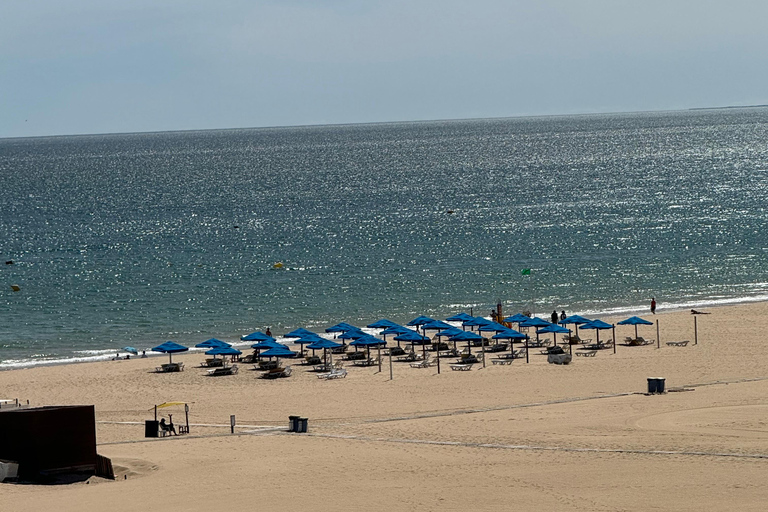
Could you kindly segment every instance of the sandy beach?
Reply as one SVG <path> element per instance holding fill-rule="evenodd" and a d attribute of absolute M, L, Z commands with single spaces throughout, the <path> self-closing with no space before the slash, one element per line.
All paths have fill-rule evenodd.
<path fill-rule="evenodd" d="M 19 398 L 35 405 L 95 404 L 99 453 L 112 459 L 119 476 L 115 482 L 99 479 L 64 486 L 0 485 L 3 510 L 250 510 L 254 509 L 345 510 L 724 510 L 763 511 L 768 497 L 768 355 L 763 334 L 768 330 L 768 302 L 704 309 L 711 314 L 698 315 L 698 344 L 694 344 L 693 317 L 689 310 L 642 316 L 660 322 L 661 344 L 631 347 L 620 342 L 635 332 L 633 326 L 616 327 L 617 350 L 600 350 L 595 357 L 576 357 L 569 366 L 550 365 L 537 349 L 531 349 L 529 365 L 522 359 L 510 365 L 477 365 L 468 372 L 412 368 L 406 363 L 394 363 L 392 381 L 388 368 L 348 366 L 347 378 L 321 382 L 310 367 L 294 364 L 290 379 L 264 380 L 245 363 L 237 375 L 212 378 L 199 365 L 205 356 L 199 353 L 173 356 L 187 367 L 183 373 L 154 374 L 163 357 L 0 371 L 0 398 Z M 168 401 L 189 402 L 191 435 L 145 440 L 143 420 L 151 419 L 153 405 Z M 285 433 L 289 414 L 309 417 L 309 434 Z M 664 377 L 669 393 L 647 397 L 647 377 Z M 656 327 L 639 327 L 640 336 L 656 339 Z M 229 415 L 237 416 L 236 433 L 230 434 Z M 686 347 L 668 346 L 669 341 L 691 340 Z M 183 411 L 175 410 L 174 423 L 181 423 Z M 612 323 L 626 317 L 601 317 Z M 602 331 L 601 339 L 613 337 L 610 331 Z"/>

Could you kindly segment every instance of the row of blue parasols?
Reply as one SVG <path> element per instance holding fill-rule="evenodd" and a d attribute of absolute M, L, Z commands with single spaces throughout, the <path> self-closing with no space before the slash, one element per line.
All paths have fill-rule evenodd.
<path fill-rule="evenodd" d="M 483 340 L 482 332 L 493 332 L 492 340 L 519 340 L 528 338 L 527 335 L 494 321 L 460 312 L 445 321 L 461 322 L 463 330 L 445 322 L 421 315 L 407 323 L 407 326 L 416 327 L 416 331 L 386 319 L 382 319 L 366 326 L 369 328 L 380 329 L 383 340 L 364 332 L 358 327 L 342 322 L 326 329 L 326 333 L 333 333 L 337 339 L 350 340 L 351 346 L 368 348 L 386 346 L 386 335 L 394 335 L 394 341 L 424 345 L 431 343 L 432 339 L 426 335 L 426 330 L 438 330 L 436 336 L 452 342 L 473 342 Z M 578 336 L 578 329 L 596 329 L 598 344 L 600 331 L 614 326 L 600 320 L 590 320 L 578 315 L 572 315 L 555 324 L 539 318 L 516 314 L 502 320 L 507 323 L 516 323 L 520 327 L 536 327 L 537 340 L 539 334 L 551 333 L 555 335 L 559 333 L 566 334 L 571 332 L 563 325 L 574 325 Z M 257 341 L 251 347 L 259 352 L 260 357 L 270 357 L 287 358 L 294 357 L 298 354 L 268 335 L 258 331 L 240 338 L 244 341 Z M 341 343 L 323 337 L 302 327 L 284 335 L 285 338 L 291 338 L 304 349 L 323 350 L 325 356 L 326 350 L 342 347 Z M 239 355 L 243 352 L 222 341 L 212 338 L 194 346 L 198 348 L 208 348 L 205 354 L 214 356 Z M 155 352 L 168 353 L 170 363 L 173 355 L 190 349 L 171 340 L 150 349 Z M 653 325 L 653 323 L 638 317 L 634 316 L 617 323 L 621 325 L 635 325 L 635 337 L 637 337 L 637 325 Z M 467 331 L 466 327 L 477 328 L 477 333 L 471 330 Z M 418 332 L 419 326 L 424 334 Z"/>

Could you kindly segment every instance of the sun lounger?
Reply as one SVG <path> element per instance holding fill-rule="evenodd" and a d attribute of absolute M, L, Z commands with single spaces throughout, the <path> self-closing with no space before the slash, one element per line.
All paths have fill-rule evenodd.
<path fill-rule="evenodd" d="M 334 369 L 329 372 L 320 374 L 318 376 L 319 379 L 329 380 L 341 378 L 345 378 L 347 375 L 347 370 L 344 368 L 340 368 L 338 369 Z"/>
<path fill-rule="evenodd" d="M 259 370 L 270 370 L 278 368 L 279 364 L 278 361 L 274 360 L 276 361 L 260 361 L 258 364 L 254 369 Z"/>
<path fill-rule="evenodd" d="M 422 361 L 412 363 L 409 365 L 413 368 L 426 368 L 431 366 L 435 363 L 432 362 L 430 357 L 428 356 L 427 358 Z"/>
<path fill-rule="evenodd" d="M 307 356 L 305 359 L 305 364 L 310 365 L 316 365 L 320 364 L 322 360 L 319 356 Z"/>
<path fill-rule="evenodd" d="M 207 370 L 209 376 L 217 376 L 232 375 L 237 374 L 238 370 L 238 366 L 236 365 L 215 368 Z"/>
<path fill-rule="evenodd" d="M 398 363 L 399 362 L 409 362 L 418 361 L 422 359 L 422 356 L 413 352 L 409 352 L 409 353 L 403 356 L 397 358 Z"/>
<path fill-rule="evenodd" d="M 292 374 L 292 370 L 291 366 L 287 366 L 284 368 L 280 368 L 280 367 L 272 369 L 263 374 L 262 378 L 268 379 L 283 378 L 288 377 Z"/>
<path fill-rule="evenodd" d="M 510 365 L 515 360 L 511 358 L 495 358 L 491 360 L 494 365 Z"/>
<path fill-rule="evenodd" d="M 366 359 L 352 362 L 356 366 L 374 366 L 379 364 L 379 362 L 378 358 L 369 358 L 371 359 Z"/>
<path fill-rule="evenodd" d="M 178 372 L 183 371 L 184 367 L 184 363 L 167 363 L 160 366 L 161 367 L 156 367 L 156 372 L 161 373 Z"/>
<path fill-rule="evenodd" d="M 597 350 L 590 350 L 586 351 L 577 351 L 576 354 L 577 356 L 590 357 L 595 357 L 597 353 Z"/>
<path fill-rule="evenodd" d="M 685 340 L 685 341 L 669 342 L 665 343 L 669 346 L 676 347 L 686 347 L 689 342 L 689 340 Z"/>
<path fill-rule="evenodd" d="M 473 365 L 472 363 L 454 363 L 456 364 L 451 364 L 450 366 L 453 371 L 470 371 Z"/>

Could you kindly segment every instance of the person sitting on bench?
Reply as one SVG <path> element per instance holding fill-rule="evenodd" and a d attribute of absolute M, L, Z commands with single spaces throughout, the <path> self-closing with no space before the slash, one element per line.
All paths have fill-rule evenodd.
<path fill-rule="evenodd" d="M 173 435 L 178 435 L 172 422 L 166 425 L 165 418 L 161 418 L 159 425 L 164 437 L 167 433 L 169 436 L 172 432 Z"/>

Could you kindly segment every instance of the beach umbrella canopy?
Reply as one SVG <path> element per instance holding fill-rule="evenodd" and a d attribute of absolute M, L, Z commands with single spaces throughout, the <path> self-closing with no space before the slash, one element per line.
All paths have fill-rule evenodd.
<path fill-rule="evenodd" d="M 509 328 L 505 326 L 496 322 L 491 322 L 491 323 L 479 326 L 477 331 L 484 332 L 503 332 Z"/>
<path fill-rule="evenodd" d="M 464 341 L 468 342 L 468 346 L 471 346 L 471 343 L 475 341 L 482 341 L 483 339 L 482 335 L 476 333 L 471 331 L 463 331 L 451 337 L 450 336 L 449 341 L 456 342 Z"/>
<path fill-rule="evenodd" d="M 189 348 L 171 341 L 167 341 L 162 344 L 152 348 L 151 350 L 156 352 L 167 353 L 169 354 L 169 362 L 173 363 L 172 362 L 172 354 L 187 351 L 189 350 Z"/>
<path fill-rule="evenodd" d="M 367 347 L 374 346 L 386 345 L 386 342 L 371 335 L 367 335 L 357 339 L 350 343 L 350 345 L 359 346 L 363 346 Z"/>
<path fill-rule="evenodd" d="M 548 325 L 541 328 L 536 331 L 537 334 L 553 333 L 555 346 L 557 345 L 556 333 L 569 334 L 570 330 L 566 328 L 556 324 L 551 324 Z"/>
<path fill-rule="evenodd" d="M 317 334 L 313 332 L 303 328 L 298 328 L 284 335 L 284 337 L 289 338 L 300 338 L 304 337 L 308 335 L 313 335 L 317 336 Z"/>
<path fill-rule="evenodd" d="M 498 340 L 503 339 L 507 339 L 511 340 L 516 339 L 524 339 L 528 336 L 513 329 L 507 329 L 492 336 L 492 339 L 496 339 Z"/>
<path fill-rule="evenodd" d="M 526 321 L 530 319 L 531 318 L 527 316 L 520 313 L 513 315 L 503 319 L 504 322 L 513 323 L 518 323 Z"/>
<path fill-rule="evenodd" d="M 385 329 L 398 326 L 398 324 L 387 319 L 381 319 L 371 324 L 367 325 L 368 328 L 379 329 Z"/>
<path fill-rule="evenodd" d="M 473 316 L 463 312 L 458 314 L 457 314 L 450 317 L 446 318 L 446 321 L 455 321 L 462 322 L 473 319 L 474 318 Z"/>
<path fill-rule="evenodd" d="M 424 330 L 428 329 L 433 330 L 440 330 L 447 329 L 452 327 L 451 325 L 439 320 L 433 320 L 433 321 L 426 323 L 422 325 L 422 329 Z"/>
<path fill-rule="evenodd" d="M 257 331 L 250 334 L 241 337 L 241 341 L 258 341 L 273 340 L 276 339 L 260 331 Z"/>
<path fill-rule="evenodd" d="M 462 325 L 467 326 L 476 326 L 487 325 L 494 322 L 493 321 L 480 316 L 462 322 Z"/>
<path fill-rule="evenodd" d="M 218 347 L 214 347 L 204 353 L 207 355 L 239 355 L 243 353 L 239 350 L 230 346 L 220 346 Z"/>
<path fill-rule="evenodd" d="M 451 337 L 466 331 L 461 330 L 456 327 L 450 327 L 450 328 L 442 330 L 435 335 L 435 336 L 440 337 Z"/>
<path fill-rule="evenodd" d="M 651 322 L 636 316 L 633 316 L 629 318 L 616 323 L 619 325 L 634 325 L 635 329 L 635 338 L 638 339 L 638 330 L 637 325 L 653 325 L 653 322 Z"/>
<path fill-rule="evenodd" d="M 194 346 L 197 348 L 205 348 L 226 347 L 230 347 L 231 345 L 218 339 L 212 338 L 205 341 Z"/>
<path fill-rule="evenodd" d="M 133 347 L 127 346 L 122 349 L 123 351 L 136 355 L 138 355 L 138 351 L 137 349 Z"/>
<path fill-rule="evenodd" d="M 566 325 L 571 324 L 575 325 L 575 330 L 577 338 L 578 336 L 579 325 L 585 324 L 590 322 L 590 320 L 586 318 L 579 315 L 571 315 L 564 319 L 557 322 L 562 325 Z"/>
<path fill-rule="evenodd" d="M 412 343 L 421 343 L 421 344 L 430 342 L 431 340 L 430 338 L 411 330 L 406 333 L 402 333 L 398 335 L 393 338 L 397 341 L 404 341 Z"/>
<path fill-rule="evenodd" d="M 338 336 L 339 339 L 350 339 L 354 340 L 366 336 L 370 335 L 358 329 L 353 330 L 349 330 Z"/>
<path fill-rule="evenodd" d="M 287 358 L 294 357 L 298 354 L 297 353 L 289 350 L 287 347 L 280 345 L 282 346 L 276 347 L 270 348 L 270 349 L 262 353 L 261 356 L 266 357 L 283 357 Z"/>
<path fill-rule="evenodd" d="M 380 335 L 398 334 L 402 334 L 410 332 L 414 332 L 412 330 L 400 325 L 397 325 L 386 328 L 380 332 Z"/>
<path fill-rule="evenodd" d="M 545 327 L 551 324 L 545 320 L 536 317 L 528 318 L 527 320 L 519 322 L 519 327 Z"/>
<path fill-rule="evenodd" d="M 537 334 L 552 333 L 569 333 L 570 331 L 569 329 L 562 327 L 556 324 L 550 324 L 537 330 Z"/>
<path fill-rule="evenodd" d="M 596 333 L 596 339 L 599 346 L 599 330 L 610 329 L 614 327 L 610 324 L 608 324 L 601 320 L 597 319 L 581 325 L 581 329 L 594 329 Z M 614 351 L 615 349 L 615 342 L 614 344 Z"/>
<path fill-rule="evenodd" d="M 266 350 L 272 348 L 285 346 L 273 340 L 264 340 L 252 345 L 251 344 L 251 348 L 258 350 Z"/>
<path fill-rule="evenodd" d="M 327 349 L 331 349 L 336 348 L 344 346 L 343 345 L 334 341 L 323 338 L 319 338 L 319 339 L 311 342 L 307 347 L 312 350 Z"/>
<path fill-rule="evenodd" d="M 409 326 L 420 326 L 427 323 L 434 321 L 435 320 L 431 318 L 426 316 L 418 316 L 406 324 Z"/>
<path fill-rule="evenodd" d="M 358 328 L 350 324 L 343 322 L 339 323 L 324 330 L 327 333 L 331 333 L 346 332 L 350 330 L 354 330 L 358 329 Z"/>

